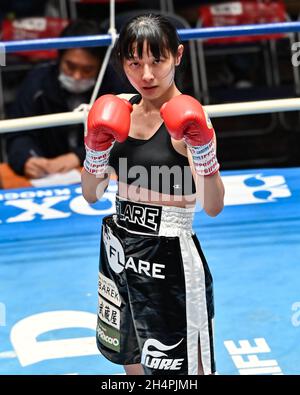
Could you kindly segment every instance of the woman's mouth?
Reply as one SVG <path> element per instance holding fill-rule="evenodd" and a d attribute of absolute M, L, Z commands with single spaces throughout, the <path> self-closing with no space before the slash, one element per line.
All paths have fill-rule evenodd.
<path fill-rule="evenodd" d="M 155 90 L 153 89 L 157 88 L 157 86 L 153 86 L 149 87 L 143 87 L 143 90 L 150 91 Z"/>

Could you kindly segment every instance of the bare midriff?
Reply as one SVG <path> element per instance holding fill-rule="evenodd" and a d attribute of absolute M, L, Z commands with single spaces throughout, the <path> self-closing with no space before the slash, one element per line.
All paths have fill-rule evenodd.
<path fill-rule="evenodd" d="M 164 194 L 144 188 L 134 185 L 129 185 L 125 183 L 119 182 L 118 185 L 118 193 L 119 197 L 132 201 L 152 204 L 168 206 L 172 206 L 184 208 L 191 208 L 195 206 L 196 200 L 196 194 L 186 195 L 172 195 Z"/>

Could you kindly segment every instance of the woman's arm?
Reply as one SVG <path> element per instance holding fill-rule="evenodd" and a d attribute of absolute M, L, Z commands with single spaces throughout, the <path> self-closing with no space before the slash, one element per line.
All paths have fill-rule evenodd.
<path fill-rule="evenodd" d="M 221 212 L 223 208 L 224 192 L 224 187 L 219 174 L 219 165 L 216 154 L 216 138 L 212 124 L 208 115 L 202 105 L 194 98 L 188 95 L 177 95 L 162 105 L 160 112 L 171 137 L 176 140 L 183 140 L 187 146 L 187 150 L 189 159 L 189 163 L 195 179 L 197 198 L 200 202 L 208 215 L 215 216 Z"/>
<path fill-rule="evenodd" d="M 102 96 L 95 101 L 89 112 L 87 122 L 87 132 L 84 139 L 86 151 L 86 157 L 84 163 L 84 168 L 82 172 L 82 190 L 84 198 L 90 203 L 94 203 L 102 197 L 108 185 L 111 172 L 109 165 L 110 152 L 113 147 L 115 141 L 122 142 L 127 138 L 130 126 L 130 114 L 132 110 L 132 106 L 128 101 L 123 100 L 116 96 L 109 94 Z"/>
<path fill-rule="evenodd" d="M 210 216 L 216 216 L 223 210 L 224 204 L 224 197 L 225 191 L 223 183 L 219 173 L 219 171 L 214 174 L 210 176 L 201 176 L 196 173 L 194 166 L 192 155 L 188 148 L 187 151 L 189 162 L 194 179 L 196 187 L 196 193 L 197 199 L 200 203 L 206 213 Z M 214 133 L 214 145 L 216 149 L 216 137 Z"/>
<path fill-rule="evenodd" d="M 109 174 L 105 174 L 100 177 L 89 173 L 84 169 L 83 168 L 81 175 L 82 190 L 83 196 L 87 202 L 92 203 L 94 203 L 101 199 L 108 186 L 110 177 L 109 178 Z"/>

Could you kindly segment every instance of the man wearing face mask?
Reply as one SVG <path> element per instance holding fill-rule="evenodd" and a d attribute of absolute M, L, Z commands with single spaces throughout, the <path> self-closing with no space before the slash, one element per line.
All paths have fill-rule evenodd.
<path fill-rule="evenodd" d="M 88 47 L 82 48 L 59 50 L 59 55 L 56 63 L 39 66 L 31 71 L 24 82 L 9 113 L 9 118 L 16 118 L 66 112 L 71 111 L 82 103 L 89 103 L 90 99 L 106 49 L 105 47 Z M 82 165 L 85 155 L 82 125 L 68 125 L 61 127 L 50 127 L 42 131 L 37 130 L 8 134 L 7 139 L 7 149 L 8 163 L 15 172 L 30 178 L 39 178 L 49 174 L 64 172 Z M 103 34 L 95 21 L 77 20 L 68 25 L 60 36 L 65 37 Z M 112 91 L 113 87 L 101 87 L 99 95 Z"/>

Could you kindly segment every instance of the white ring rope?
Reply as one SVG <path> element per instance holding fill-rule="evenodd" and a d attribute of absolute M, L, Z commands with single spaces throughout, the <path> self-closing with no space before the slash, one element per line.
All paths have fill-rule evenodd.
<path fill-rule="evenodd" d="M 50 127 L 77 124 L 85 122 L 85 118 L 84 111 L 75 111 L 71 112 L 52 114 L 39 116 L 20 118 L 0 121 L 0 133 L 31 130 Z"/>
<path fill-rule="evenodd" d="M 290 98 L 286 99 L 282 99 L 258 101 L 234 103 L 215 105 L 208 105 L 204 107 L 210 117 L 215 118 L 232 116 L 249 115 L 268 113 L 292 111 L 300 110 L 300 98 Z M 87 111 L 76 111 L 70 112 L 53 114 L 38 116 L 5 120 L 0 121 L 0 134 L 10 132 L 30 130 L 50 127 L 55 126 L 71 125 L 72 124 L 85 123 L 87 114 Z"/>
<path fill-rule="evenodd" d="M 110 2 L 110 26 L 108 32 L 111 36 L 112 40 L 112 42 L 108 47 L 104 58 L 101 67 L 100 71 L 98 75 L 96 83 L 91 97 L 89 105 L 92 106 L 96 99 L 104 77 L 105 72 L 107 68 L 114 45 L 116 40 L 118 36 L 115 26 L 115 2 L 116 1 L 112 0 Z"/>
<path fill-rule="evenodd" d="M 102 84 L 103 79 L 111 56 L 112 51 L 118 36 L 115 26 L 115 0 L 110 0 L 110 25 L 108 31 L 112 39 L 112 43 L 108 47 L 106 51 L 105 56 L 102 62 L 100 70 L 94 87 L 90 100 L 89 104 L 83 103 L 72 111 L 78 112 L 82 112 L 84 127 L 84 132 L 86 136 L 87 131 L 87 127 L 86 122 L 88 113 L 93 104 L 97 98 L 99 90 Z"/>
<path fill-rule="evenodd" d="M 265 100 L 257 101 L 221 104 L 222 105 L 209 105 L 205 106 L 206 110 L 210 116 L 215 118 L 233 116 L 250 115 L 279 112 L 295 111 L 300 110 L 300 98 L 289 98 L 285 99 Z"/>

